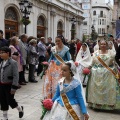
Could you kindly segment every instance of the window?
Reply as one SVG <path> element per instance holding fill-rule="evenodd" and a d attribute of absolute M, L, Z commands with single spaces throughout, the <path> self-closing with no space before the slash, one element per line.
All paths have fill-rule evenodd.
<path fill-rule="evenodd" d="M 98 34 L 101 34 L 101 28 L 98 28 Z"/>
<path fill-rule="evenodd" d="M 104 25 L 104 19 L 102 19 L 102 25 Z"/>
<path fill-rule="evenodd" d="M 18 20 L 17 15 L 17 14 L 14 8 L 10 7 L 11 8 L 8 8 L 5 15 L 5 19 L 7 19 L 17 21 Z"/>
<path fill-rule="evenodd" d="M 86 34 L 87 34 L 87 29 L 83 29 L 83 33 Z"/>
<path fill-rule="evenodd" d="M 45 26 L 45 18 L 44 20 L 43 16 L 41 16 L 38 18 L 37 25 L 44 26 Z"/>
<path fill-rule="evenodd" d="M 93 11 L 93 15 L 96 15 L 96 11 Z"/>
<path fill-rule="evenodd" d="M 101 18 L 100 21 L 99 25 L 101 25 Z"/>
<path fill-rule="evenodd" d="M 83 25 L 87 25 L 87 21 L 85 21 L 84 20 Z"/>
<path fill-rule="evenodd" d="M 103 11 L 100 11 L 100 17 L 103 17 Z"/>
<path fill-rule="evenodd" d="M 105 34 L 105 30 L 106 29 L 102 28 L 102 34 Z"/>

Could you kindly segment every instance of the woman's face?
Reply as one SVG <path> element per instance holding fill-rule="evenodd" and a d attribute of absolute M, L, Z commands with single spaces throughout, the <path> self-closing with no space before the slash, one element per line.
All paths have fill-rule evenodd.
<path fill-rule="evenodd" d="M 86 51 L 87 47 L 88 46 L 82 45 L 83 52 L 84 51 Z"/>
<path fill-rule="evenodd" d="M 55 42 L 57 46 L 58 44 L 58 46 L 62 45 L 62 40 L 60 38 L 56 38 Z"/>
<path fill-rule="evenodd" d="M 107 49 L 107 43 L 105 41 L 101 41 L 100 44 L 101 51 L 103 49 Z"/>
<path fill-rule="evenodd" d="M 62 76 L 65 77 L 70 77 L 71 76 L 69 66 L 67 65 L 63 65 L 61 71 Z"/>

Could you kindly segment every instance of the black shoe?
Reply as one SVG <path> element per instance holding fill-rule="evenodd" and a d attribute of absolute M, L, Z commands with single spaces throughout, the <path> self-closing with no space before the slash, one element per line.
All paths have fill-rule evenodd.
<path fill-rule="evenodd" d="M 19 112 L 19 118 L 22 118 L 24 114 L 23 108 L 24 110 L 23 106 L 21 106 L 22 110 L 23 111 Z"/>
<path fill-rule="evenodd" d="M 26 83 L 28 83 L 28 81 L 23 81 Z"/>
<path fill-rule="evenodd" d="M 24 82 L 22 82 L 18 84 L 22 85 L 26 85 L 26 83 Z"/>
<path fill-rule="evenodd" d="M 39 81 L 33 80 L 29 80 L 29 82 L 36 83 Z"/>

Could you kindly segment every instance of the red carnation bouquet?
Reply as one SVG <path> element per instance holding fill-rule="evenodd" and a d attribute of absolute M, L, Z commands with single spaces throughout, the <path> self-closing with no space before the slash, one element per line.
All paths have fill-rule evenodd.
<path fill-rule="evenodd" d="M 53 102 L 52 99 L 46 99 L 41 101 L 42 105 L 42 115 L 40 119 L 42 120 L 44 117 L 47 111 L 51 110 L 52 106 L 53 106 Z"/>
<path fill-rule="evenodd" d="M 90 69 L 86 68 L 84 68 L 83 71 L 84 77 L 83 82 L 83 84 L 86 78 L 86 76 L 90 74 Z"/>

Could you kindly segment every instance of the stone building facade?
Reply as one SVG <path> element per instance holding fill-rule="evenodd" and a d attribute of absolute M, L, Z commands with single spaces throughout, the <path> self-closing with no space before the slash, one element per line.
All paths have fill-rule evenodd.
<path fill-rule="evenodd" d="M 47 38 L 48 37 L 52 37 L 54 42 L 54 39 L 56 36 L 61 34 L 66 38 L 70 40 L 72 38 L 81 38 L 82 36 L 82 22 L 84 18 L 83 17 L 83 12 L 79 5 L 79 4 L 74 3 L 69 1 L 70 0 L 27 0 L 30 1 L 32 4 L 32 10 L 29 16 L 29 18 L 31 22 L 27 27 L 27 32 L 28 36 L 43 37 Z M 13 32 L 18 32 L 19 35 L 23 33 L 24 33 L 24 25 L 20 22 L 23 16 L 23 14 L 21 13 L 19 4 L 20 0 L 1 0 L 0 9 L 0 30 L 1 28 L 4 32 L 5 38 L 7 38 L 7 39 L 11 37 Z M 71 18 L 74 17 L 75 19 L 74 23 L 71 23 L 70 18 Z"/>

